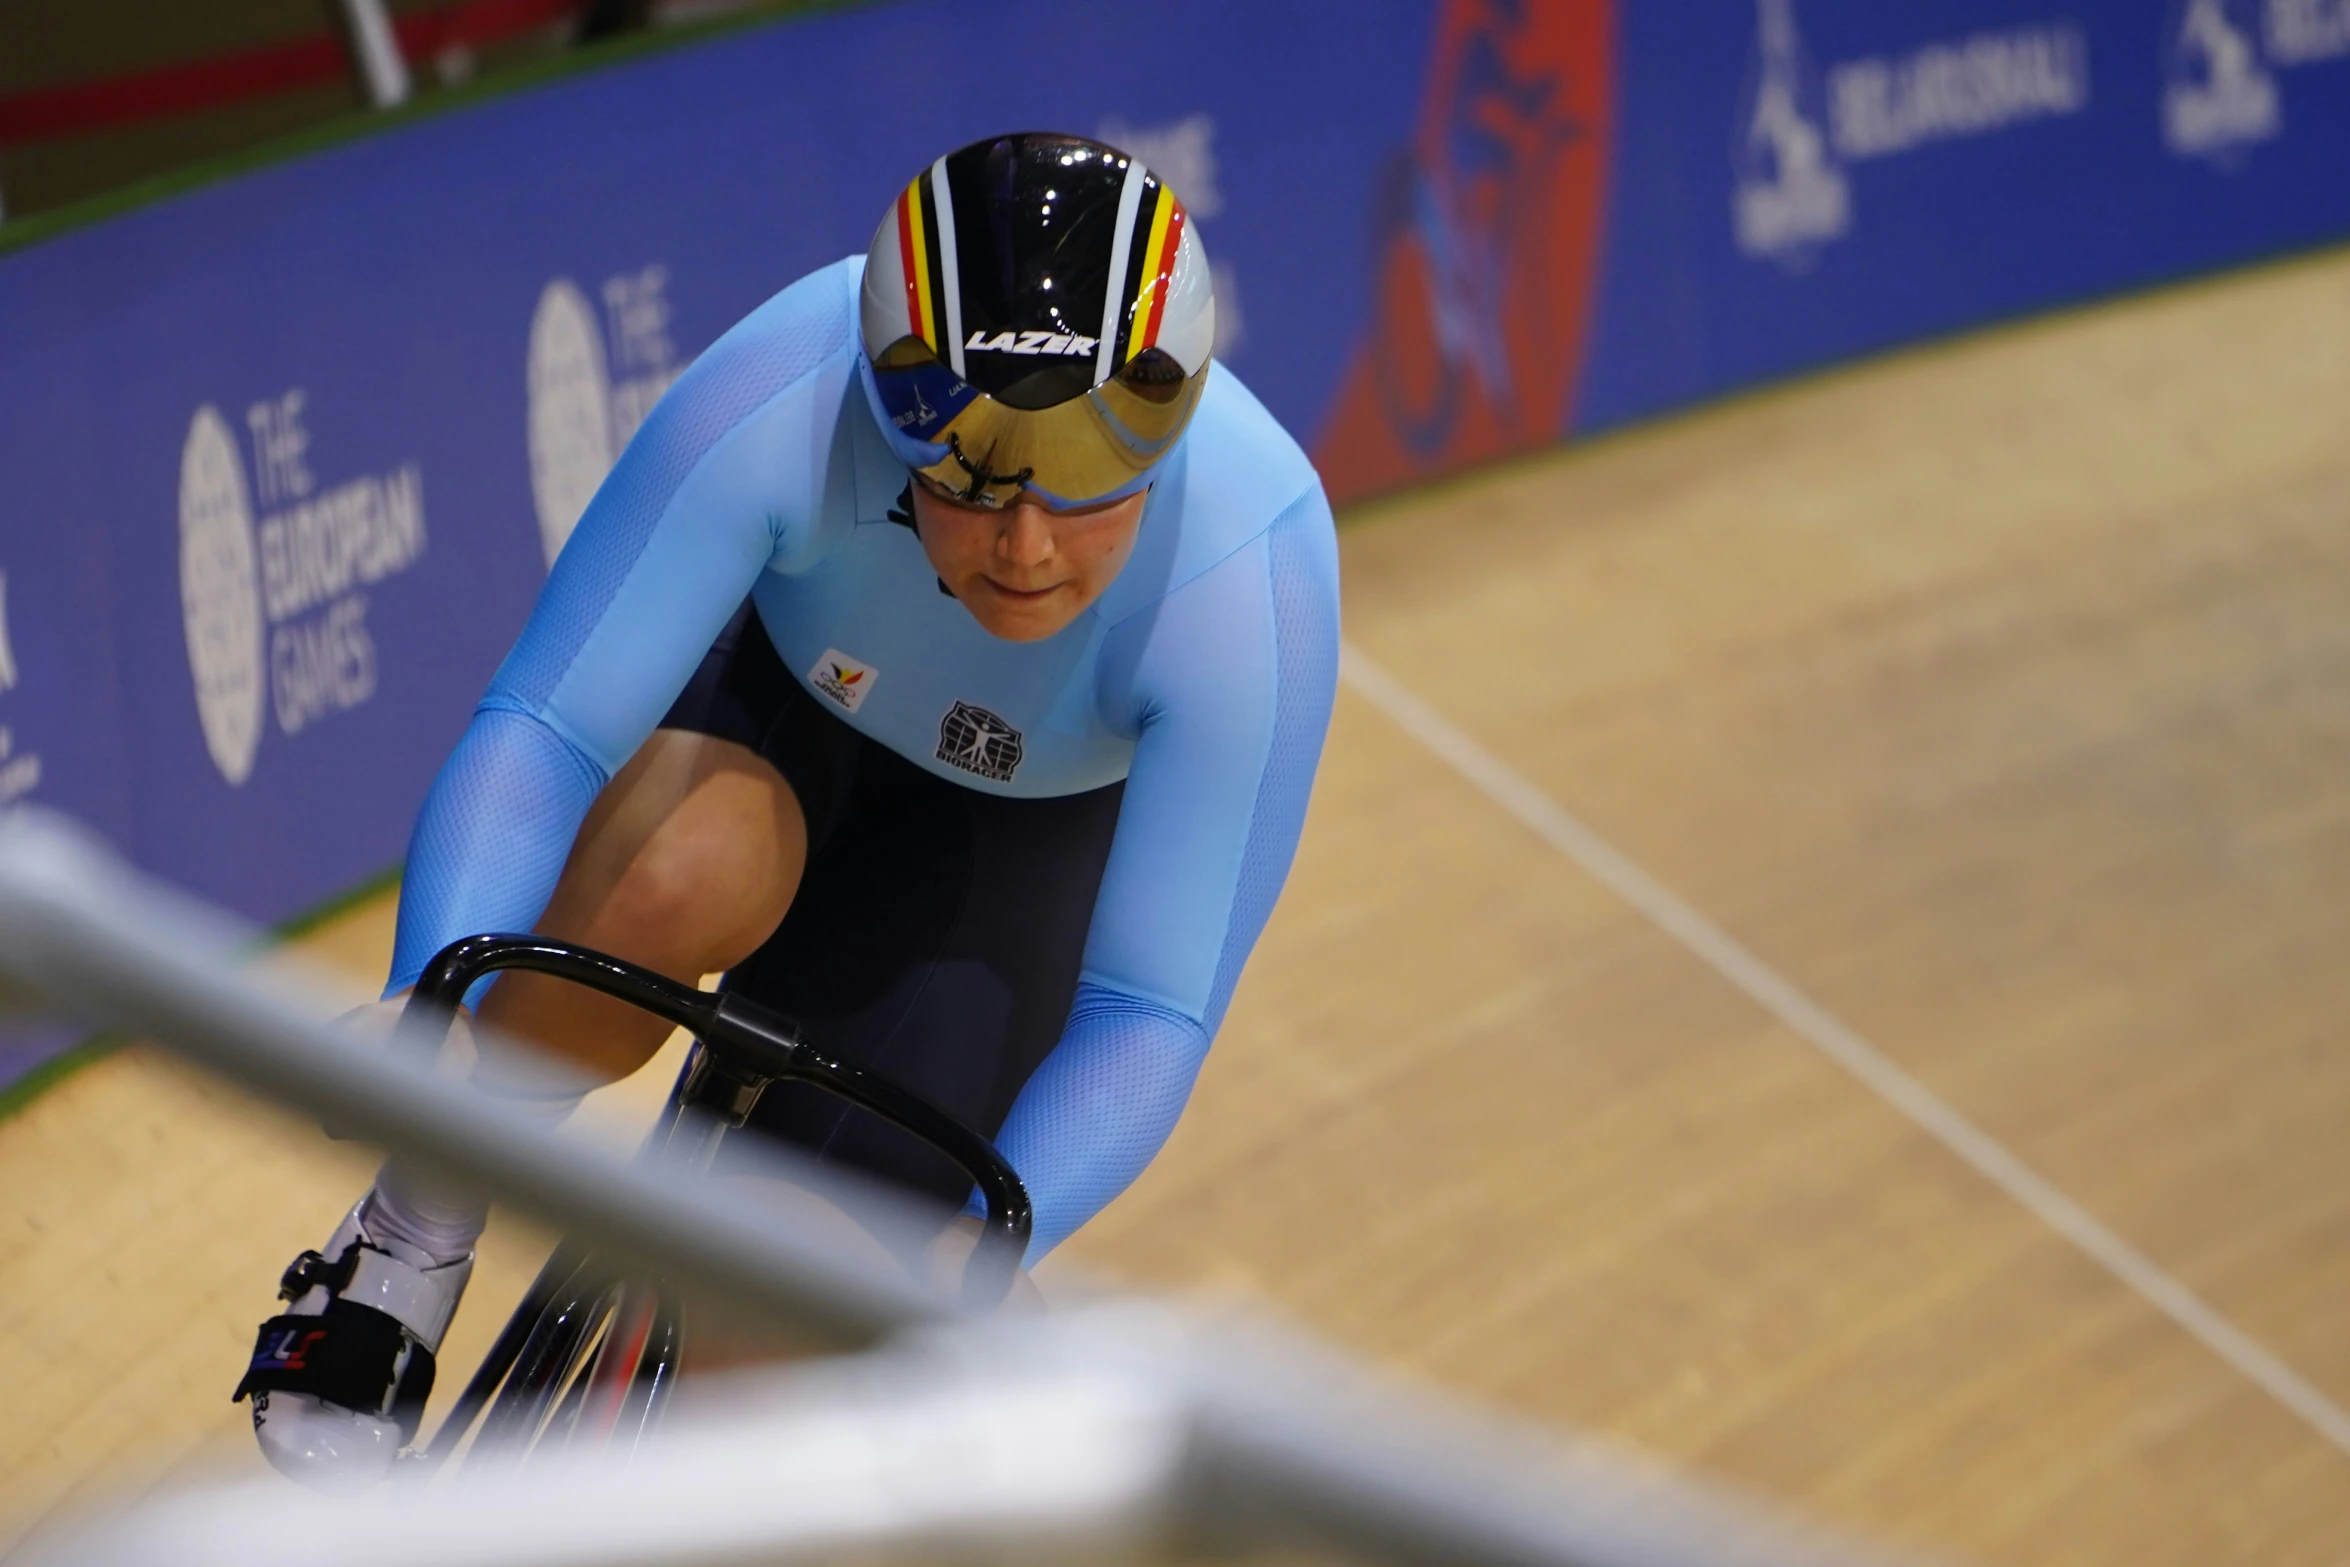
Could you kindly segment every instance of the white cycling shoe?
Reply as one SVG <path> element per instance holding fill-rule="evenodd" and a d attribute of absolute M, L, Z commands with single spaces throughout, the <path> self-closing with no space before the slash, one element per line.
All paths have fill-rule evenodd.
<path fill-rule="evenodd" d="M 473 1267 L 472 1253 L 442 1264 L 414 1247 L 370 1235 L 361 1201 L 340 1224 L 323 1252 L 304 1252 L 286 1271 L 279 1290 L 288 1310 L 262 1324 L 249 1368 L 234 1397 L 252 1399 L 254 1430 L 265 1458 L 280 1472 L 313 1488 L 337 1492 L 359 1491 L 385 1478 L 401 1450 L 413 1441 L 434 1379 L 434 1358 Z"/>

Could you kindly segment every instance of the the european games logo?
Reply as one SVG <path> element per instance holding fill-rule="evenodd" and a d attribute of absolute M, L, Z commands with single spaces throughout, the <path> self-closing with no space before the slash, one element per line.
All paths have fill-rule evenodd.
<path fill-rule="evenodd" d="M 377 650 L 367 623 L 370 588 L 415 566 L 427 548 L 421 470 L 415 462 L 321 486 L 312 468 L 306 390 L 297 387 L 250 405 L 245 414 L 253 462 L 249 471 L 237 435 L 218 407 L 205 403 L 193 416 L 183 445 L 179 492 L 180 574 L 184 631 L 198 715 L 208 751 L 227 783 L 240 786 L 252 773 L 268 712 L 288 737 L 368 702 L 378 689 Z"/>
<path fill-rule="evenodd" d="M 658 263 L 603 279 L 601 317 L 586 293 L 568 278 L 556 277 L 543 287 L 532 319 L 527 348 L 528 448 L 532 493 L 544 556 L 550 567 L 629 439 L 683 369 L 670 333 L 666 267 Z"/>
<path fill-rule="evenodd" d="M 610 413 L 610 386 L 600 326 L 588 301 L 570 280 L 558 278 L 545 287 L 531 324 L 527 354 L 528 450 L 532 493 L 544 555 L 550 566 L 612 465 L 615 456 Z"/>
<path fill-rule="evenodd" d="M 1003 718 L 985 709 L 957 700 L 941 721 L 936 759 L 994 782 L 1010 783 L 1023 757 L 1022 735 Z"/>
<path fill-rule="evenodd" d="M 850 713 L 855 713 L 877 683 L 878 673 L 874 668 L 835 649 L 828 648 L 807 676 L 811 686 Z"/>
<path fill-rule="evenodd" d="M 194 416 L 183 448 L 179 499 L 181 588 L 186 641 L 201 726 L 210 755 L 229 784 L 241 784 L 251 773 L 262 730 L 264 699 L 263 623 L 252 512 L 236 438 L 220 411 L 207 403 Z"/>

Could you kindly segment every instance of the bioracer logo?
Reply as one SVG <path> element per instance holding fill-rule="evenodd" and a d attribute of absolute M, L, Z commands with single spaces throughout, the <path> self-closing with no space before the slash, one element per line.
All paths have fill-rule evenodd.
<path fill-rule="evenodd" d="M 992 711 L 958 700 L 942 718 L 936 759 L 996 783 L 1011 783 L 1024 756 L 1022 733 Z"/>
<path fill-rule="evenodd" d="M 966 352 L 985 351 L 1032 355 L 1092 356 L 1099 342 L 1097 338 L 1039 331 L 999 332 L 992 335 L 983 330 L 974 330 L 965 345 Z"/>

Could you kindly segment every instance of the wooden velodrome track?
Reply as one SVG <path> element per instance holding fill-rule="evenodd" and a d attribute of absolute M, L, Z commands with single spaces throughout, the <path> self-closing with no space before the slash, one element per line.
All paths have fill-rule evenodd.
<path fill-rule="evenodd" d="M 2350 255 L 2334 254 L 1934 348 L 1764 394 L 1364 511 L 1342 534 L 1352 643 L 1523 782 L 1480 788 L 1358 682 L 1342 697 L 1300 864 L 1172 1148 L 1131 1194 L 1065 1249 L 1066 1264 L 1154 1286 L 1203 1286 L 1263 1299 L 1344 1342 L 1530 1415 L 1591 1427 L 1835 1522 L 1979 1563 L 2323 1563 L 2350 1551 L 2350 601 Z M 368 1160 L 141 1051 L 75 1075 L 0 1129 L 0 1542 L 67 1504 L 200 1464 L 256 1465 L 226 1392 L 283 1260 L 320 1237 L 366 1176 Z M 1720 933 L 1670 935 L 1557 847 L 1570 810 Z M 469 1362 L 535 1261 L 531 1235 L 495 1228 L 451 1363 Z M 388 949 L 389 905 L 378 901 L 304 942 L 368 991 Z M 2057 1228 L 2082 1214 L 2131 1249 L 2129 1282 Z M 1863 1082 L 1823 1051 L 1856 1047 L 1907 1078 Z M 600 1110 L 614 1127 L 648 1102 L 649 1075 Z M 2045 1180 L 1987 1178 L 2004 1150 Z"/>

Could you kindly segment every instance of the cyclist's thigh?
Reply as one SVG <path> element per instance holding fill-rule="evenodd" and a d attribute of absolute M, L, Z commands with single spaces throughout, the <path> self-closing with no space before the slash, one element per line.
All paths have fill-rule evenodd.
<path fill-rule="evenodd" d="M 793 692 L 764 634 L 745 614 L 721 636 L 665 720 L 600 795 L 583 825 L 538 929 L 654 968 L 689 983 L 740 961 L 772 932 L 792 897 L 805 862 L 807 835 L 802 786 L 759 750 L 778 708 Z M 623 1004 L 542 976 L 512 975 L 492 990 L 483 1010 L 489 1020 L 613 1076 L 632 1070 L 659 1046 L 667 1026 Z M 809 792 L 821 799 L 836 791 L 820 777 Z"/>
<path fill-rule="evenodd" d="M 1073 999 L 1090 919 L 1117 816 L 1123 785 L 1055 799 L 1004 799 L 948 783 L 867 741 L 829 839 L 812 856 L 797 899 L 773 937 L 726 982 L 799 1019 L 812 1043 L 835 1057 L 873 1068 L 990 1137 L 997 1131 L 1021 1087 L 1057 1042 Z M 910 1135 L 808 1087 L 780 1084 L 765 1095 L 752 1124 L 829 1162 L 879 1177 L 922 1197 L 941 1220 L 962 1208 L 971 1183 L 954 1165 Z"/>

